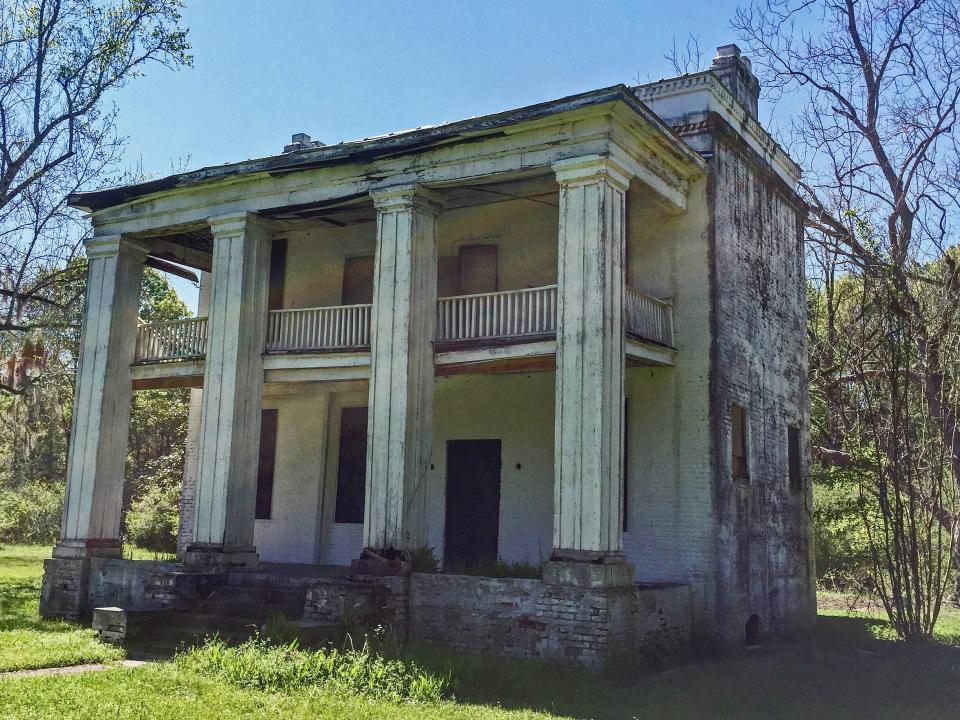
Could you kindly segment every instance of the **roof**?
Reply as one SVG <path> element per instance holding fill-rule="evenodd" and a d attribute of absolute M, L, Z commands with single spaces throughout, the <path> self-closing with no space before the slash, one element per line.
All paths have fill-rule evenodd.
<path fill-rule="evenodd" d="M 207 167 L 137 184 L 88 192 L 73 193 L 68 198 L 68 205 L 90 211 L 101 210 L 162 191 L 188 187 L 236 176 L 261 172 L 283 173 L 326 166 L 370 161 L 379 157 L 414 153 L 442 144 L 447 144 L 482 135 L 495 134 L 498 130 L 517 123 L 541 119 L 572 110 L 618 101 L 622 101 L 659 131 L 665 141 L 678 153 L 699 165 L 700 157 L 680 138 L 623 83 L 613 86 L 493 114 L 400 132 L 233 163 Z"/>

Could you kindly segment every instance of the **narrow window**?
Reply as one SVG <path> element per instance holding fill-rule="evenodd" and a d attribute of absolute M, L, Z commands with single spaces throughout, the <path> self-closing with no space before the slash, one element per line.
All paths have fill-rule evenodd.
<path fill-rule="evenodd" d="M 498 261 L 498 247 L 493 244 L 479 244 L 475 245 L 462 246 L 459 250 L 460 280 L 460 294 L 470 294 L 496 292 L 499 288 Z"/>
<path fill-rule="evenodd" d="M 800 431 L 797 427 L 790 426 L 788 429 L 788 462 L 790 487 L 794 490 L 798 490 L 802 489 L 803 484 L 802 473 Z"/>
<path fill-rule="evenodd" d="M 627 533 L 628 529 L 629 493 L 630 453 L 629 416 L 629 399 L 625 398 L 624 403 L 623 436 L 623 452 L 624 456 L 623 479 L 623 504 L 622 531 Z"/>
<path fill-rule="evenodd" d="M 368 409 L 364 407 L 351 407 L 341 409 L 336 497 L 334 521 L 338 523 L 362 523 L 364 519 L 365 485 Z"/>
<path fill-rule="evenodd" d="M 275 465 L 277 428 L 278 424 L 278 411 L 274 409 L 262 409 L 259 451 L 255 519 L 270 519 L 272 512 L 272 501 Z"/>
<path fill-rule="evenodd" d="M 741 406 L 733 404 L 730 411 L 732 448 L 731 464 L 733 477 L 740 479 L 749 479 L 748 444 L 748 418 L 746 410 Z"/>
<path fill-rule="evenodd" d="M 345 257 L 343 276 L 341 301 L 343 305 L 368 304 L 372 303 L 373 296 L 374 266 L 375 259 L 373 255 Z"/>
<path fill-rule="evenodd" d="M 269 310 L 283 309 L 287 247 L 287 239 L 277 239 L 272 242 L 271 251 L 269 279 L 268 306 Z"/>

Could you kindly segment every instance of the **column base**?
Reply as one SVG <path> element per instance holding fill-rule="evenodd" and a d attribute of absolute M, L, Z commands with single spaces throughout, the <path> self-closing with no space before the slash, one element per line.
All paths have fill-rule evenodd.
<path fill-rule="evenodd" d="M 543 580 L 546 584 L 585 588 L 627 587 L 635 584 L 634 566 L 620 553 L 599 553 L 591 551 L 565 550 L 555 550 L 550 561 L 544 564 Z"/>
<path fill-rule="evenodd" d="M 88 594 L 90 573 L 90 558 L 76 555 L 65 557 L 54 557 L 44 560 L 44 572 L 42 582 L 40 604 L 40 616 L 45 619 L 64 619 L 72 621 L 83 621 L 89 614 Z"/>
<path fill-rule="evenodd" d="M 378 576 L 405 576 L 410 574 L 412 570 L 408 552 L 400 551 L 390 548 L 386 550 L 375 550 L 367 548 L 362 551 L 360 558 L 352 560 L 351 569 L 354 574 Z"/>
<path fill-rule="evenodd" d="M 60 559 L 73 559 L 97 557 L 111 557 L 118 558 L 122 557 L 122 542 L 118 539 L 65 539 L 57 542 L 52 551 L 52 557 Z"/>
<path fill-rule="evenodd" d="M 259 558 L 254 546 L 226 546 L 217 544 L 197 543 L 189 544 L 184 552 L 183 561 L 185 565 L 201 568 L 207 568 L 220 570 L 231 569 L 256 569 L 259 565 Z"/>

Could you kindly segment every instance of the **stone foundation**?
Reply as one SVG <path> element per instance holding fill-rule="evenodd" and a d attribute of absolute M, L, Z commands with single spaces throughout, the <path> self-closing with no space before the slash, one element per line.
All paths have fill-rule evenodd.
<path fill-rule="evenodd" d="M 685 648 L 689 641 L 691 626 L 691 605 L 688 586 L 641 586 L 633 584 L 610 587 L 582 587 L 555 584 L 535 579 L 501 579 L 448 575 L 413 574 L 411 581 L 410 604 L 410 635 L 418 641 L 451 647 L 464 652 L 487 653 L 522 659 L 542 659 L 574 663 L 599 670 L 612 658 L 673 654 Z"/>
<path fill-rule="evenodd" d="M 297 622 L 360 633 L 379 626 L 391 629 L 398 640 L 446 646 L 459 651 L 571 663 L 599 671 L 611 661 L 658 659 L 680 652 L 688 645 L 691 634 L 691 596 L 686 585 L 645 585 L 632 582 L 631 566 L 578 563 L 547 563 L 543 580 L 414 573 L 410 575 L 327 577 L 297 576 L 295 586 L 306 589 L 302 618 L 290 617 Z M 217 588 L 241 592 L 281 587 L 287 578 L 252 572 L 198 572 L 180 564 L 97 558 L 48 560 L 45 571 L 42 607 L 43 616 L 88 619 L 96 607 L 100 631 L 116 640 L 129 632 L 128 618 L 162 617 L 162 612 L 177 609 L 216 612 L 203 604 Z"/>

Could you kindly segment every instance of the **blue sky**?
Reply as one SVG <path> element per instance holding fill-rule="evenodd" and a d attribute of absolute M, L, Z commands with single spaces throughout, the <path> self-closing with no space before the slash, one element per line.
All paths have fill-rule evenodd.
<path fill-rule="evenodd" d="M 126 165 L 154 177 L 180 170 L 278 153 L 296 131 L 328 143 L 485 114 L 610 85 L 657 79 L 674 74 L 664 56 L 675 38 L 682 44 L 691 33 L 698 36 L 705 66 L 718 45 L 736 41 L 728 22 L 738 4 L 732 0 L 669 2 L 451 0 L 426 2 L 374 0 L 189 0 L 184 19 L 193 46 L 194 68 L 174 72 L 155 67 L 115 95 L 121 135 L 127 136 Z M 177 288 L 193 303 L 196 294 L 180 282 Z"/>

